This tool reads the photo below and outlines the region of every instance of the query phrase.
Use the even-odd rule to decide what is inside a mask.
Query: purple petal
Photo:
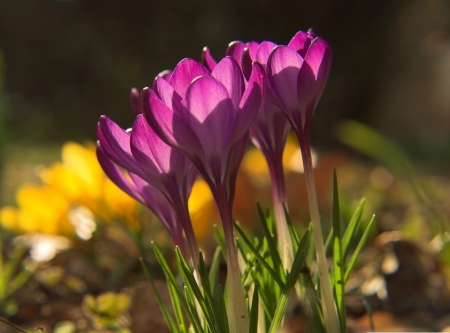
[[[260,44],[261,43],[259,43],[255,41],[251,41],[246,44],[247,49],[249,50],[249,54],[252,60],[256,59],[256,55],[258,48]]]
[[[255,62],[253,65],[253,70],[246,89],[243,95],[235,121],[231,136],[230,144],[234,144],[238,140],[245,134],[257,115],[263,101],[266,88],[266,82],[264,70],[260,64]]]
[[[172,75],[172,71],[170,70],[165,70],[161,72],[155,77],[153,84],[153,89],[156,90],[156,89],[155,85],[158,78],[162,79],[168,82],[170,81]]]
[[[220,61],[213,70],[212,75],[215,78],[225,86],[232,101],[234,110],[238,109],[241,98],[244,91],[244,79],[240,68],[237,62],[232,57],[226,57]]]
[[[296,51],[304,58],[315,36],[309,32],[299,31],[291,40],[288,45],[288,47]]]
[[[192,59],[183,59],[175,68],[169,81],[172,86],[179,95],[184,98],[187,89],[194,79],[198,77],[206,76],[210,76],[210,72],[203,66],[198,62]]]
[[[236,60],[236,61],[239,65],[240,66],[241,65],[242,57],[244,50],[246,46],[243,42],[239,41],[235,41],[230,43],[226,51],[226,56],[229,56]]]
[[[303,118],[298,112],[298,94],[297,83],[300,71],[303,61],[302,57],[295,51],[285,46],[277,46],[272,52],[269,57],[267,64],[267,78],[271,91],[289,117],[296,118],[291,120],[297,122],[297,117]]]
[[[163,103],[176,112],[179,108],[182,98],[173,88],[167,81],[162,78],[156,78],[154,85],[156,95],[160,98]]]
[[[213,57],[212,56],[208,47],[204,47],[201,56],[201,63],[205,68],[211,72],[213,70],[217,63]]]
[[[262,42],[257,50],[255,60],[257,61],[265,67],[266,67],[270,52],[278,45],[268,41],[263,41],[265,42]]]
[[[151,127],[164,142],[170,146],[178,149],[189,158],[192,160],[201,145],[195,134],[185,121],[159,99],[153,90],[148,89],[143,91],[144,112],[146,119]]]
[[[180,235],[181,231],[181,226],[177,225],[176,213],[164,195],[156,188],[146,182],[136,175],[131,173],[130,172],[130,176],[137,189],[139,190],[144,201],[143,204],[153,211],[153,212],[161,221],[171,236],[171,237],[181,239]],[[174,240],[175,244],[177,242]]]
[[[101,167],[110,180],[116,185],[123,191],[136,200],[145,205],[147,204],[144,199],[141,195],[136,187],[124,174],[106,155],[103,150],[101,146],[97,145],[96,154],[97,152],[97,158]]]
[[[98,138],[104,152],[114,163],[127,170],[135,173],[145,178],[142,171],[136,163],[130,149],[130,133],[129,133],[121,128],[114,122],[105,116],[101,116],[98,125]]]
[[[316,38],[310,47],[305,57],[304,62],[299,74],[298,81],[298,96],[301,109],[306,112],[306,119],[302,125],[304,126],[310,122],[315,108],[322,94],[330,71],[332,54],[329,46],[322,38]]]
[[[228,164],[229,166],[227,174],[227,180],[230,185],[230,189],[228,191],[230,197],[229,200],[232,205],[234,198],[236,182],[238,171],[246,150],[248,144],[248,140],[249,136],[247,131],[234,145],[230,150],[230,154]]]
[[[262,150],[269,164],[274,158],[282,158],[282,155],[287,135],[289,131],[290,127],[289,121],[284,113],[278,106],[267,101],[266,99],[252,124],[249,129],[250,136],[255,146]]]
[[[251,75],[254,58],[252,58],[250,50],[247,47],[243,52],[241,66],[244,76],[247,81],[249,80]]]
[[[131,106],[133,110],[135,115],[138,115],[143,113],[140,95],[139,91],[135,88],[132,88],[132,89],[130,93],[130,100]]]
[[[230,134],[230,130],[235,117],[233,105],[227,90],[224,85],[213,77],[201,77],[194,81],[186,93],[186,98],[182,101],[188,113],[182,116],[199,139],[206,155],[213,154],[223,154],[226,148]],[[219,63],[215,69],[223,67]],[[234,62],[230,57],[229,59]]]
[[[166,144],[160,139],[149,125],[143,116],[138,116],[133,126],[133,129],[131,134],[130,143],[132,153],[137,163],[145,173],[157,178],[162,174],[167,174],[171,172],[171,165],[172,159],[171,157],[173,149]],[[182,157],[182,155],[178,153],[178,155]]]

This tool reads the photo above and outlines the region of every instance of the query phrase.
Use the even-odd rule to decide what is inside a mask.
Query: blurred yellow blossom
[[[220,221],[212,194],[207,184],[204,180],[200,179],[194,183],[188,204],[195,235],[200,246],[207,245],[207,243],[212,241],[212,226],[216,223],[220,224]]]
[[[104,174],[97,161],[94,143],[90,142],[84,146],[73,142],[67,142],[62,149],[62,161],[42,170],[40,176],[44,185],[25,185],[19,188],[16,194],[17,203],[19,208],[5,207],[0,210],[0,222],[6,228],[19,233],[37,232],[47,234],[55,234],[67,236],[73,236],[76,230],[79,236],[85,235],[81,238],[89,238],[88,233],[95,230],[94,220],[105,223],[111,221],[122,221],[132,228],[138,228],[139,204],[115,186]]]

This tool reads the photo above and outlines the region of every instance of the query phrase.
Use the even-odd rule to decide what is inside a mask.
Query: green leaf
[[[239,225],[235,224],[235,228],[238,232],[242,239],[247,245],[252,252],[258,260],[266,269],[270,274],[272,277],[281,288],[283,288],[285,284],[282,279],[286,276],[280,277],[274,269],[268,265],[267,261],[264,259],[253,245],[239,226]],[[279,259],[279,254],[278,257]]]
[[[344,262],[341,238],[341,226],[340,215],[339,198],[336,171],[334,169],[333,178],[333,249],[333,260],[334,264],[333,269],[333,285],[335,293],[335,301],[337,305],[340,320],[341,332],[346,332],[347,328],[346,321],[345,292],[344,287]]]
[[[270,230],[268,225],[269,223],[268,219],[266,219],[263,213],[261,206],[257,203],[258,212],[263,230],[267,243],[270,253],[270,257],[272,258],[274,265],[274,269],[277,271],[282,270],[280,271],[284,271],[283,268],[282,263],[279,252],[277,248],[277,240],[275,236]]]
[[[254,286],[254,290],[252,298],[250,313],[250,324],[249,333],[257,333],[258,323],[258,309],[259,305],[258,288],[256,284]]]
[[[344,276],[344,283],[346,283],[354,266],[359,255],[361,251],[367,240],[370,233],[370,230],[375,220],[375,215],[373,215],[364,232],[362,236],[360,241],[357,246],[347,265]]]
[[[344,260],[347,257],[350,246],[354,237],[356,233],[357,228],[359,224],[360,219],[363,212],[366,200],[365,198],[362,198],[359,203],[355,211],[352,216],[344,234],[342,242],[343,248],[343,256]]]
[[[155,243],[151,241],[151,245],[155,254],[155,256],[161,267],[165,275],[172,304],[176,320],[179,326],[183,328],[187,325],[185,325],[182,307],[186,310],[190,321],[192,324],[192,319],[189,315],[188,308],[188,304],[186,303],[185,296],[165,259],[163,255]]]
[[[291,297],[291,293],[295,294],[294,287],[298,279],[305,261],[306,254],[306,250],[309,242],[310,232],[305,232],[300,243],[299,248],[295,256],[292,268],[287,277],[285,286],[284,287],[272,320],[268,333],[273,333],[277,332],[281,324],[285,314],[289,301]]]
[[[426,182],[418,175],[408,157],[398,146],[374,130],[360,123],[353,121],[344,121],[338,126],[337,137],[339,141],[355,149],[382,164],[394,174],[404,180],[410,187],[417,200],[422,206],[425,211],[429,214],[430,220],[436,223],[435,228],[437,232],[447,231],[449,227],[444,208],[438,197],[430,185]]]
[[[171,333],[179,333],[180,331],[176,323],[167,306],[163,300],[158,290],[157,289],[153,279],[142,257],[139,260],[145,276],[148,281],[149,281],[152,288],[153,292],[156,297],[159,306],[165,319]]]

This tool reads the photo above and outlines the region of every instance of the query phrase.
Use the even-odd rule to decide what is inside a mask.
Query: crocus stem
[[[245,300],[243,286],[241,280],[241,275],[239,266],[237,249],[234,242],[233,221],[231,211],[231,206],[228,202],[225,195],[217,194],[216,200],[224,231],[227,255],[227,274],[228,296],[227,313],[228,317],[229,331],[231,333],[248,333],[249,329],[249,316]]]
[[[276,223],[278,243],[283,266],[284,270],[290,270],[293,263],[293,246],[288,227],[285,214],[284,207],[286,203],[286,196],[284,176],[284,171],[281,162],[277,165],[273,164],[269,165],[271,180],[272,194],[272,198]]]
[[[301,148],[309,205],[312,224],[312,228],[316,252],[316,257],[319,270],[321,298],[322,307],[327,333],[340,333],[340,328],[339,321],[333,296],[330,275],[328,270],[325,252],[321,225],[314,179],[313,169],[310,146],[307,135],[301,136],[299,135],[300,144]]]
[[[194,231],[190,217],[187,204],[181,204],[176,208],[180,213],[180,217],[186,239],[187,246],[188,250],[188,254],[191,260],[191,263],[194,269],[198,269],[199,249],[198,244],[195,235]],[[186,255],[186,253],[183,254]]]

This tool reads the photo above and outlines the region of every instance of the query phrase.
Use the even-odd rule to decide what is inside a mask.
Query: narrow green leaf
[[[191,324],[193,327],[195,332],[208,332],[207,323],[205,323],[205,327],[202,326],[202,324],[198,311],[195,300],[195,296],[194,296],[192,291],[188,286],[184,286],[184,293],[186,301],[187,307],[187,313],[189,313],[190,317]]]
[[[410,187],[418,202],[429,215],[430,221],[436,224],[434,229],[438,232],[448,231],[449,226],[443,206],[440,199],[430,185],[420,177],[414,168],[407,154],[394,143],[373,129],[360,123],[353,121],[344,121],[338,127],[337,136],[338,140],[377,161],[382,164],[394,174],[405,181]]]
[[[343,333],[347,331],[346,318],[345,296],[344,283],[344,262],[341,238],[341,225],[340,216],[339,197],[336,171],[334,168],[333,179],[333,214],[332,218],[333,222],[333,259],[334,263],[333,270],[333,277],[334,275],[333,283],[335,294],[337,307],[340,320],[341,332]]]
[[[213,257],[209,271],[209,281],[211,288],[211,293],[215,296],[217,292],[217,288],[219,281],[220,264],[221,252],[221,248],[217,247],[213,256]]]
[[[368,238],[370,231],[371,228],[374,223],[375,219],[375,215],[373,215],[366,228],[363,234],[359,243],[358,244],[347,265],[344,276],[344,284],[346,283],[354,266],[359,255]]]
[[[179,333],[180,331],[174,319],[170,313],[170,311],[167,306],[164,302],[158,290],[157,289],[153,279],[142,257],[139,260],[145,276],[146,278],[149,282],[153,291],[154,295],[155,295],[159,306],[164,317],[171,333]]]
[[[309,314],[311,318],[311,328],[312,332],[317,333],[321,333],[326,332],[319,294],[317,292],[316,288],[311,279],[310,275],[301,275],[301,279],[302,285],[305,290],[304,307],[305,313]]]
[[[207,301],[201,291],[195,279],[194,274],[178,248],[176,248],[176,255],[180,270],[181,273],[187,289],[197,301],[203,312],[204,317],[213,332],[217,332],[215,328],[214,321],[214,307],[212,308],[209,306]],[[205,275],[205,283],[209,284],[207,277]],[[211,291],[209,290],[204,292],[206,293]]]
[[[218,306],[217,304],[219,314],[222,319],[223,326],[222,328],[223,332],[224,332],[228,333],[229,331],[228,320],[226,307],[226,303],[223,290],[221,285],[219,285],[218,288]]]
[[[250,324],[249,333],[257,333],[258,323],[258,309],[259,305],[258,288],[257,284],[254,285],[254,290],[252,298],[250,313]]]
[[[224,324],[223,320],[228,320],[220,316],[217,308],[217,304],[215,304],[215,300],[214,295],[212,292],[212,287],[210,283],[207,271],[205,262],[202,254],[200,252],[199,261],[199,272],[203,290],[204,297],[206,302],[206,307],[208,311],[208,315],[212,318],[214,326],[214,330],[216,330],[220,333],[225,333],[223,330]]]
[[[290,297],[291,293],[294,292],[293,288],[297,281],[301,272],[302,267],[305,263],[306,251],[309,241],[310,233],[306,231],[300,242],[299,249],[296,254],[294,260],[292,268],[288,275],[286,279],[286,283],[283,289],[282,294],[279,299],[268,333],[273,333],[277,332],[284,317]]]
[[[247,245],[252,252],[258,260],[266,269],[281,288],[283,288],[285,284],[281,279],[286,277],[282,275],[282,278],[275,272],[273,268],[269,266],[267,262],[260,254],[250,241],[242,230],[239,226],[239,225],[235,224],[235,227],[242,239]]]
[[[165,259],[163,255],[155,243],[151,241],[151,245],[155,254],[155,256],[163,271],[165,275],[172,303],[173,308],[177,322],[179,326],[184,326],[184,318],[182,308],[183,307],[186,311],[189,317],[188,306],[185,299],[185,296]],[[192,323],[192,319],[190,316],[189,319]]]
[[[358,226],[359,224],[360,219],[363,212],[366,200],[365,198],[362,198],[359,203],[355,211],[352,216],[348,225],[345,231],[342,242],[343,248],[343,256],[344,260],[347,257],[350,245],[351,244]]]
[[[226,251],[226,247],[225,238],[223,232],[223,230],[219,228],[220,227],[216,224],[214,224],[213,229],[217,239],[219,245],[222,251],[222,254],[225,259],[227,256]]]
[[[265,235],[268,246],[270,253],[270,255],[273,261],[274,265],[274,269],[277,271],[282,270],[283,272],[282,263],[279,252],[277,248],[277,241],[275,236],[269,229],[268,225],[268,221],[265,217],[262,210],[261,205],[257,204],[258,211],[261,222],[261,224],[263,228],[264,235]]]
[[[283,293],[280,298],[278,302],[274,317],[273,318],[271,324],[269,328],[268,333],[277,333],[282,322],[286,311],[289,300],[288,296],[287,295]]]
[[[294,226],[290,217],[290,215],[287,211],[285,205],[283,204],[284,213],[286,218],[286,220],[288,227],[289,232],[293,243],[294,253],[296,253],[298,249],[299,243],[299,237],[297,232]]]

